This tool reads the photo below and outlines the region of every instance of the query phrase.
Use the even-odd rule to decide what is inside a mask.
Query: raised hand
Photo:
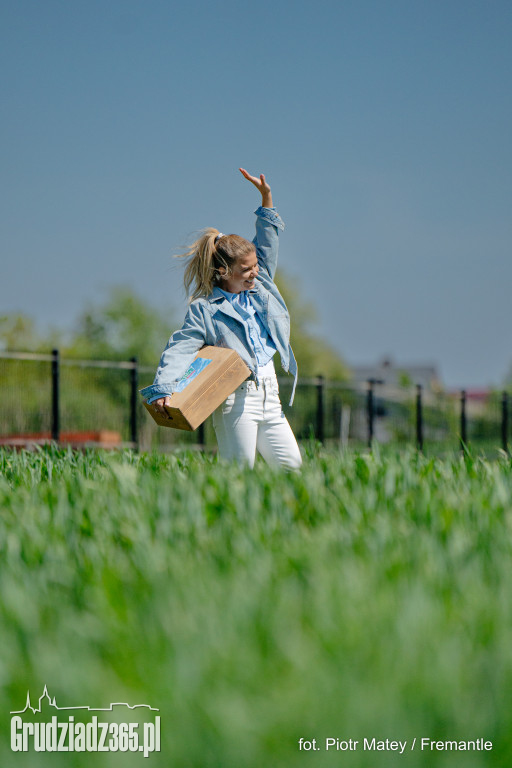
[[[264,174],[260,174],[259,178],[251,175],[243,168],[239,168],[239,169],[243,176],[255,186],[260,192],[262,196],[262,207],[273,207],[272,197],[270,185],[267,182]]]

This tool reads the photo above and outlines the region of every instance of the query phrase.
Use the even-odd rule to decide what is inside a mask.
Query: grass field
[[[124,766],[141,765],[233,768],[279,766],[437,766],[474,768],[512,765],[512,463],[505,455],[493,462],[478,458],[428,459],[414,452],[326,453],[311,444],[299,475],[273,471],[261,462],[251,472],[199,455],[76,453],[55,448],[35,453],[0,451],[0,702],[2,714],[1,766]],[[113,753],[11,753],[9,744],[10,712],[24,707],[28,688],[34,705],[46,685],[59,706],[107,707],[111,702],[146,703],[161,710],[161,752],[150,755]],[[422,737],[441,742],[482,739],[493,743],[492,751],[420,750]],[[364,750],[364,739],[407,741],[405,752]],[[359,741],[356,750],[325,750],[325,738]],[[317,739],[318,751],[299,751],[300,739]]]

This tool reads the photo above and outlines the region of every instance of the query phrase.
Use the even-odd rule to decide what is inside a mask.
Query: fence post
[[[466,406],[466,391],[462,389],[461,393],[460,406],[461,406],[460,417],[461,446],[461,449],[464,453],[467,445],[467,429]]]
[[[416,430],[417,446],[419,451],[423,451],[423,423],[422,400],[422,385],[417,383],[416,408]]]
[[[201,451],[204,451],[206,446],[205,439],[205,421],[204,421],[199,425],[198,430],[198,437],[199,447]]]
[[[138,364],[137,357],[134,356],[129,359],[132,364],[130,371],[130,440],[137,451],[139,447],[138,442],[137,415],[138,385]]]
[[[322,444],[324,441],[324,388],[325,384],[323,375],[318,375],[316,387],[317,389],[317,399],[316,422],[316,437]]]
[[[367,399],[367,408],[368,430],[368,445],[371,449],[374,435],[374,389],[375,379],[368,379],[367,384],[368,384]]]
[[[52,440],[58,442],[60,439],[60,355],[58,349],[53,349],[52,352],[51,375],[52,379],[52,407],[51,430]]]
[[[506,391],[502,391],[502,412],[501,431],[502,447],[504,451],[508,453],[508,395]]]

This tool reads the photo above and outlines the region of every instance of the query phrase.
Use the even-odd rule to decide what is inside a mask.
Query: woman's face
[[[219,285],[222,289],[232,293],[239,293],[254,287],[256,278],[259,272],[259,268],[255,251],[252,251],[237,260],[233,266],[232,271],[232,275],[228,278],[222,278]],[[222,273],[225,269],[221,268],[218,271]]]

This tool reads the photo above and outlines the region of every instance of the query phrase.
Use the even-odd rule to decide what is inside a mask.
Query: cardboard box
[[[188,370],[181,380],[181,390],[171,394],[171,406],[165,406],[170,418],[166,420],[161,414],[156,412],[153,405],[143,404],[158,425],[190,431],[194,430],[245,380],[250,376],[251,372],[236,351],[222,347],[205,346],[199,352]]]

